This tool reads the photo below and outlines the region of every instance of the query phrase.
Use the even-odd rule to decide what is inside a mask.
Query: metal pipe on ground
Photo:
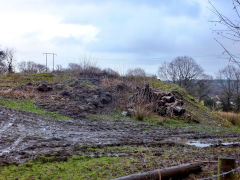
[[[184,164],[167,168],[151,171],[139,174],[136,174],[128,176],[117,178],[112,180],[166,180],[171,178],[172,180],[181,178],[182,177],[186,177],[190,174],[200,172],[201,170],[201,166],[204,164],[202,163],[193,163],[189,164]]]

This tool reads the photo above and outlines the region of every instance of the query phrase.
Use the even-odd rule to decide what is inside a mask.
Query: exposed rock
[[[63,90],[64,89],[64,85],[62,84],[57,84],[55,88],[58,90]]]
[[[61,93],[62,96],[70,97],[71,95],[71,93],[67,91],[64,91],[62,92]]]
[[[34,85],[30,82],[26,83],[26,86],[30,86]]]
[[[103,104],[109,104],[112,100],[112,98],[108,96],[104,96],[100,98],[102,99],[99,101]]]
[[[175,102],[175,97],[173,96],[164,96],[162,99],[166,101],[164,102],[171,103]]]
[[[42,84],[38,86],[37,89],[37,90],[41,92],[46,92],[54,90],[53,89],[47,85],[46,84]]]
[[[116,90],[119,91],[124,91],[122,90],[126,89],[126,85],[124,83],[120,83],[116,85]]]
[[[173,105],[169,108],[171,108],[174,114],[174,115],[179,116],[183,115],[185,113],[185,109],[182,107]]]
[[[108,93],[103,94],[100,99],[100,102],[103,104],[108,104],[112,102],[112,95],[111,94],[107,92]]]
[[[165,107],[163,107],[159,109],[158,114],[162,116],[165,116],[167,113],[167,108]]]

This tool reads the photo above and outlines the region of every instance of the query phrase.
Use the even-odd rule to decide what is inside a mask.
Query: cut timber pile
[[[179,99],[176,98],[173,94],[169,92],[165,92],[155,89],[149,87],[149,84],[145,84],[144,88],[137,88],[136,90],[137,92],[130,97],[128,107],[130,112],[132,108],[133,110],[135,106],[140,105],[146,105],[147,109],[153,112],[157,112],[158,114],[162,116],[170,114],[175,114],[173,115],[179,116],[183,115],[185,112],[185,110],[183,106],[183,101]]]

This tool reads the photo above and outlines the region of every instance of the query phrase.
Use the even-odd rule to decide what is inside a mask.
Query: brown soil
[[[221,136],[201,133],[191,130],[192,127],[172,128],[153,126],[146,123],[120,119],[96,120],[92,119],[72,120],[63,120],[49,119],[35,114],[18,111],[5,108],[1,108],[0,115],[0,164],[22,163],[28,160],[33,159],[39,156],[48,155],[54,155],[58,154],[67,155],[77,154],[79,150],[84,147],[122,146],[125,145],[138,145],[157,146],[161,144],[165,144],[171,140],[173,144],[180,139],[199,139],[210,138],[233,137],[238,137],[238,134],[230,133]]]

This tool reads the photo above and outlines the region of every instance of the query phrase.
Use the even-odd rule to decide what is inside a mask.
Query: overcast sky
[[[156,74],[159,65],[165,61],[169,61],[178,56],[188,55],[192,57],[204,68],[207,73],[214,75],[221,68],[225,66],[228,62],[222,54],[223,51],[213,38],[217,35],[212,33],[214,25],[208,21],[216,19],[213,14],[209,9],[210,6],[207,0],[0,0],[0,42],[1,48],[10,47],[16,49],[16,57],[17,61],[29,60],[44,64],[45,60],[42,53],[47,52],[53,52],[57,54],[56,60],[56,64],[61,64],[66,67],[69,62],[78,63],[80,58],[84,56],[89,57],[101,67],[110,67],[123,73],[127,68],[142,67],[149,73]],[[230,15],[232,10],[230,0],[215,0],[216,6],[222,10],[225,14]],[[219,39],[223,42],[228,43],[228,46],[233,52],[237,45],[226,42],[222,39]]]

